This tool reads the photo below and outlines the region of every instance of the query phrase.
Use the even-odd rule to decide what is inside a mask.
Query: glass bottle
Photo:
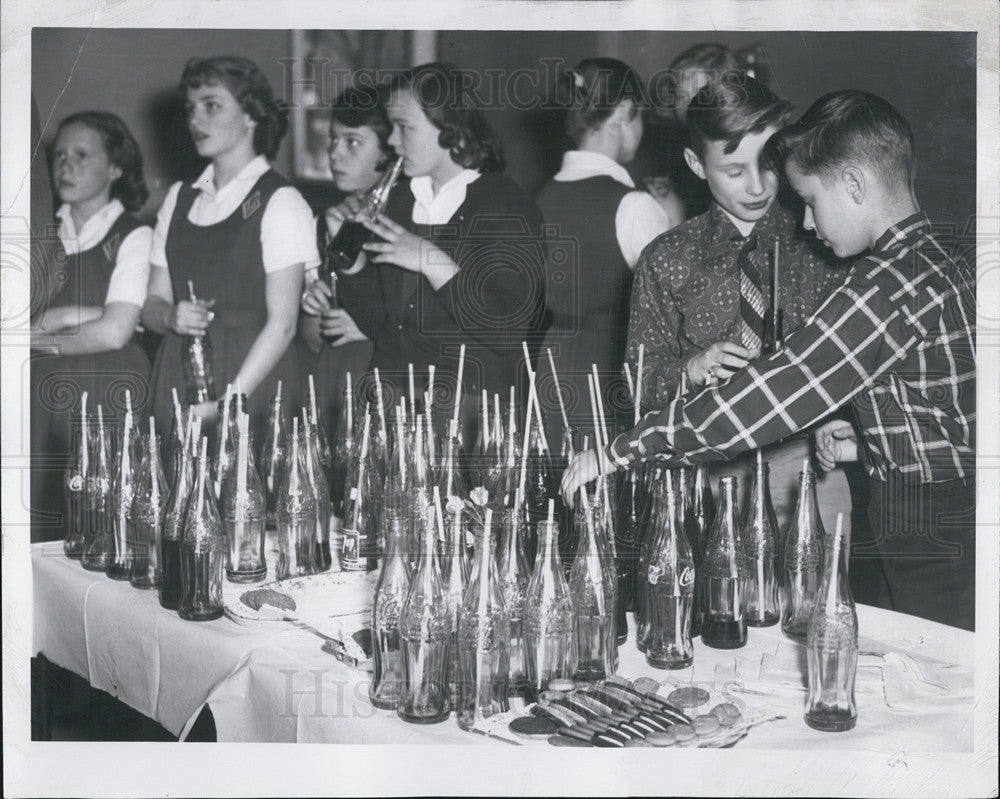
[[[524,530],[525,553],[529,563],[533,563],[534,556],[537,550],[537,525],[544,520],[549,496],[556,493],[553,467],[551,455],[544,437],[537,425],[532,425],[529,438],[529,452],[524,500],[525,504],[527,526]]]
[[[351,269],[361,252],[363,245],[374,239],[375,235],[363,222],[368,221],[377,221],[381,215],[390,192],[402,169],[403,159],[399,158],[372,189],[363,198],[360,209],[351,220],[345,220],[336,234],[328,244],[326,250],[326,263],[329,271]]]
[[[305,433],[299,429],[299,419],[295,416],[289,446],[289,459],[276,504],[277,529],[279,554],[276,569],[276,580],[309,575],[315,572],[314,562],[316,535],[316,516],[315,501],[308,478],[305,458],[307,442]]]
[[[435,544],[433,513],[428,505],[423,514],[420,560],[401,613],[399,622],[404,670],[404,681],[397,712],[403,720],[412,723],[428,724],[444,721],[449,716],[451,707],[447,672],[450,659],[453,636],[452,618],[441,575]]]
[[[126,410],[118,439],[118,450],[116,454],[111,504],[112,522],[111,546],[106,571],[109,577],[116,580],[128,580],[131,572],[131,553],[129,547],[129,517],[133,498],[135,474],[139,463],[133,459],[137,449],[135,445],[135,432],[131,410]]]
[[[509,614],[505,604],[494,554],[496,539],[492,530],[492,511],[487,509],[483,534],[478,543],[475,567],[459,611],[458,624],[459,669],[457,714],[459,726],[467,730],[472,729],[479,720],[508,711],[510,623]]]
[[[704,559],[711,531],[716,514],[715,503],[711,489],[707,466],[699,463],[694,470],[690,499],[693,521],[692,534],[696,528],[697,533],[690,536],[696,566],[695,595],[692,617],[692,635],[700,635],[703,626],[707,599],[705,593],[706,583],[704,577]]]
[[[393,710],[397,708],[403,684],[404,674],[399,628],[400,615],[408,593],[412,576],[402,551],[404,544],[404,529],[401,517],[398,511],[391,509],[387,512],[388,540],[373,598],[372,622],[373,675],[369,691],[369,699],[376,708]]]
[[[305,450],[306,472],[315,502],[316,528],[316,548],[314,558],[315,572],[326,572],[332,567],[332,557],[330,547],[330,534],[331,506],[327,474],[322,466],[319,451],[319,437],[317,429],[309,423],[305,413],[303,413],[303,426],[308,432],[305,441]]]
[[[155,420],[150,416],[148,437],[136,484],[130,511],[131,521],[130,527],[131,533],[130,547],[132,558],[129,579],[132,586],[141,589],[151,589],[160,587],[162,578],[160,558],[164,512],[168,493],[159,453],[159,437],[155,431]]]
[[[228,473],[234,466],[238,437],[237,420],[246,406],[247,398],[245,394],[230,394],[230,386],[227,386],[226,395],[218,401],[219,423],[216,432],[216,457],[212,464],[213,478],[213,488],[217,501],[221,500],[222,485]]]
[[[777,557],[777,523],[771,501],[769,487],[769,467],[758,450],[754,479],[748,497],[740,533],[747,565],[747,570],[743,578],[742,591],[746,623],[757,628],[776,625],[780,616]]]
[[[606,565],[613,577],[615,595],[614,614],[614,627],[616,644],[624,643],[628,636],[628,623],[625,604],[619,600],[619,582],[618,555],[616,541],[617,535],[615,526],[617,519],[613,509],[618,505],[616,486],[616,481],[612,475],[598,478],[598,490],[594,497],[593,516],[596,530],[609,559]]]
[[[635,606],[636,574],[642,517],[642,485],[637,471],[634,467],[622,478],[622,489],[618,494],[618,518],[616,527],[617,537],[617,553],[618,591],[619,601],[625,610],[633,610]]]
[[[356,471],[353,477],[349,475],[346,490],[348,492],[343,505],[344,518],[343,523],[343,549],[341,555],[341,566],[344,571],[372,571],[376,565],[373,555],[374,543],[373,539],[375,530],[372,526],[367,507],[369,499],[366,472],[368,465],[368,457],[371,416],[366,414],[360,447],[355,461]]]
[[[705,557],[705,613],[703,617],[702,640],[707,646],[723,649],[739,648],[746,644],[747,634],[745,607],[742,590],[746,572],[745,559],[737,519],[737,478],[728,476],[719,480],[719,508],[710,535]]]
[[[213,350],[210,337],[207,332],[199,336],[185,335],[182,339],[182,372],[185,388],[185,400],[187,405],[195,405],[209,401],[215,394]],[[192,281],[188,281],[190,302],[197,302]]]
[[[489,469],[489,453],[492,436],[490,425],[489,403],[487,391],[483,389],[481,393],[480,408],[480,417],[477,427],[477,436],[468,460],[469,485],[474,487],[484,486]]]
[[[276,393],[270,402],[269,420],[266,437],[262,444],[259,471],[265,492],[267,517],[270,524],[274,522],[277,496],[287,463],[287,452],[285,446],[287,439],[287,434],[282,401],[282,384],[279,379]]]
[[[177,613],[183,620],[206,621],[223,616],[223,600],[222,591],[225,554],[225,536],[210,479],[207,438],[202,438],[197,474],[185,514],[181,546],[181,595]]]
[[[347,372],[346,377],[347,384],[344,390],[332,452],[330,497],[333,503],[333,514],[339,518],[343,519],[343,503],[347,472],[355,445],[354,426],[354,407],[351,372]]]
[[[267,570],[264,556],[266,516],[266,505],[263,487],[253,457],[252,435],[249,430],[249,417],[243,413],[238,421],[238,438],[234,465],[228,472],[222,486],[220,507],[227,543],[226,576],[230,582],[239,583],[259,582],[265,578]]]
[[[599,488],[592,504],[582,487],[576,512],[582,517],[579,546],[570,572],[569,589],[572,601],[576,655],[575,679],[590,682],[603,680],[617,672],[616,610],[617,590],[617,574],[604,531],[595,517],[600,515],[601,496]]]
[[[572,678],[574,668],[573,653],[574,616],[572,602],[556,543],[557,526],[553,520],[555,503],[550,499],[549,519],[542,524],[544,536],[540,541],[533,572],[526,593],[522,618],[527,680],[532,694],[546,689],[551,680],[559,678]]]
[[[200,419],[193,418],[193,413],[189,410],[186,432],[187,444],[182,450],[179,467],[165,505],[163,521],[160,553],[161,579],[159,598],[161,606],[170,610],[176,610],[180,601],[181,593],[181,540],[183,535],[185,512],[193,489],[196,470],[194,448],[200,440]]]
[[[81,559],[85,544],[85,500],[90,458],[90,423],[86,413],[87,392],[83,392],[81,399],[81,413],[71,419],[71,458],[64,475],[64,486],[67,530],[64,542],[64,553],[68,558]]]
[[[111,463],[111,432],[105,425],[102,406],[97,404],[97,427],[91,431],[91,439],[89,443],[90,459],[86,483],[85,510],[85,539],[81,563],[85,569],[93,571],[105,571],[111,556],[113,528],[113,500],[112,485],[113,471]]]
[[[176,387],[171,388],[173,410],[170,430],[164,446],[161,451],[165,479],[168,485],[172,485],[183,457],[186,437],[183,411],[179,401]]]
[[[666,524],[658,529],[652,545],[646,580],[648,587],[648,630],[646,638],[646,663],[656,668],[677,669],[692,665],[694,652],[691,631],[691,610],[694,596],[695,568],[690,546],[680,522],[678,510],[679,498],[668,475],[664,520]]]
[[[650,470],[648,511],[643,517],[640,527],[640,551],[636,573],[634,612],[636,627],[636,647],[641,652],[645,651],[649,620],[649,596],[648,573],[652,555],[653,544],[656,539],[656,531],[662,528],[667,523],[666,484],[669,479],[669,472],[660,465]]]
[[[825,532],[819,512],[815,491],[816,479],[807,459],[799,476],[799,494],[794,518],[787,534],[784,558],[784,570],[782,614],[781,620],[782,632],[788,637],[805,643],[812,611],[818,594],[823,572]]]
[[[445,534],[443,542],[439,542],[439,550],[442,544],[448,548],[444,556],[439,555],[445,594],[452,614],[452,625],[456,637],[449,665],[449,687],[453,700],[457,695],[458,665],[459,649],[457,645],[458,623],[459,612],[469,584],[471,569],[466,555],[465,532],[463,525],[464,509],[453,502],[450,517],[451,524],[450,529],[442,525]]]
[[[694,582],[691,606],[691,624],[690,633],[693,638],[701,635],[701,615],[697,608],[697,601],[701,579],[699,575],[703,572],[703,559],[705,544],[694,511],[694,499],[692,487],[694,476],[694,469],[687,468],[679,470],[679,484],[675,499],[677,507],[679,528],[687,539],[692,558],[694,573]]]
[[[838,514],[838,520],[832,548],[826,553],[823,580],[820,586],[807,634],[807,653],[809,689],[804,721],[812,728],[824,731],[845,731],[853,728],[858,720],[854,693],[858,651],[858,622],[855,605],[848,580],[849,536],[842,535],[842,515]]]
[[[504,510],[502,516],[502,535],[499,546],[498,563],[500,586],[508,613],[510,630],[509,661],[510,678],[509,683],[511,693],[523,693],[526,687],[526,668],[524,651],[523,620],[525,596],[531,576],[524,545],[527,525],[523,510],[518,508]]]

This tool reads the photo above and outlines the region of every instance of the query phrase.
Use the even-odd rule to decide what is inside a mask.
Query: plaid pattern
[[[725,384],[673,402],[665,410],[648,413],[635,429],[616,438],[606,452],[621,467],[654,455],[673,463],[694,463],[725,458],[774,442],[817,422],[844,403],[852,402],[862,432],[870,475],[883,481],[892,476],[910,483],[941,482],[975,475],[975,320],[974,271],[952,260],[932,235],[925,215],[916,214],[891,227],[853,268],[844,285],[832,294],[805,325],[786,338],[784,349],[745,368]]]

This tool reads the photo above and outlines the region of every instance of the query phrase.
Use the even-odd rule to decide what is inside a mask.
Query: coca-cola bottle
[[[690,535],[696,567],[695,597],[692,618],[692,631],[697,630],[699,636],[703,626],[707,599],[705,593],[706,583],[704,577],[704,560],[711,531],[716,515],[714,498],[711,489],[707,466],[703,464],[695,466],[690,496],[691,507],[696,534]]]
[[[386,514],[388,529],[388,540],[373,598],[372,619],[373,675],[369,691],[369,699],[376,708],[393,710],[397,708],[404,680],[404,670],[399,629],[400,615],[410,587],[411,574],[402,550],[404,543],[404,527],[398,511],[391,509]]]
[[[661,518],[665,524],[656,529],[646,576],[648,595],[647,603],[648,621],[645,643],[646,662],[653,667],[673,669],[686,668],[692,664],[694,652],[691,633],[691,610],[694,594],[694,564],[689,544],[679,521],[677,506],[678,499],[668,474],[666,497],[666,511]]]
[[[82,557],[85,544],[85,530],[86,522],[85,513],[86,483],[90,460],[90,423],[87,416],[87,392],[82,392],[80,416],[71,418],[71,457],[64,476],[64,486],[67,530],[64,542],[64,552],[67,557],[78,559]]]
[[[793,639],[805,643],[813,607],[816,601],[823,573],[825,543],[826,535],[818,509],[815,491],[815,475],[806,458],[799,476],[799,493],[795,514],[787,534],[784,555],[784,569],[782,614],[781,619],[782,633]]]
[[[585,490],[581,487],[577,513],[583,517],[578,550],[571,569],[569,587],[574,613],[574,628],[577,657],[575,679],[590,682],[603,680],[617,672],[616,612],[617,596],[617,574],[604,529],[600,529],[595,516],[600,515],[600,492],[595,496],[594,503],[598,508],[593,508]]]
[[[197,474],[185,514],[181,546],[181,595],[177,613],[183,620],[206,621],[221,617],[223,613],[222,587],[225,558],[225,536],[211,483],[209,467],[207,438],[202,437]]]
[[[554,501],[550,500],[548,518],[543,524],[543,533],[531,578],[526,592],[523,615],[523,627],[527,678],[530,690],[534,694],[546,689],[551,680],[561,678],[571,679],[574,672],[573,651],[574,618],[572,601],[556,543],[557,526],[554,520]]]
[[[267,434],[262,445],[259,462],[259,471],[265,492],[267,516],[270,523],[274,521],[277,496],[287,463],[287,453],[286,446],[287,436],[282,396],[282,384],[279,379],[275,396],[271,399]]]
[[[315,568],[318,573],[330,570],[332,563],[332,556],[330,548],[330,534],[331,506],[327,474],[321,463],[319,440],[319,430],[308,421],[308,417],[302,412],[303,426],[307,431],[305,452],[306,458],[306,472],[315,502],[316,526],[316,539]]]
[[[105,571],[111,555],[113,528],[113,471],[111,461],[111,435],[105,424],[102,406],[97,404],[97,427],[92,431],[89,445],[90,459],[86,482],[85,509],[86,520],[84,546],[81,562],[84,568],[93,571]]]
[[[375,235],[363,223],[377,221],[380,217],[390,192],[402,169],[403,159],[399,157],[378,183],[366,194],[361,203],[361,207],[352,219],[344,221],[337,233],[328,244],[326,250],[326,263],[329,271],[350,269],[354,264],[361,253],[363,245],[374,239]]]
[[[307,439],[305,433],[299,429],[299,419],[295,416],[289,446],[289,459],[276,504],[278,548],[279,553],[276,570],[277,580],[308,575],[315,572],[316,518],[315,500],[307,474],[306,455]]]
[[[404,668],[404,685],[396,713],[406,722],[423,724],[436,723],[446,720],[451,710],[448,680],[448,673],[453,637],[452,613],[446,596],[435,545],[434,516],[431,506],[427,505],[423,510],[423,533],[421,537],[421,557],[400,616],[399,622]]]
[[[234,464],[225,477],[221,493],[221,511],[226,538],[228,542],[226,572],[229,581],[237,583],[250,583],[264,580],[267,571],[264,554],[264,542],[266,519],[266,507],[263,487],[254,462],[252,442],[248,415],[242,414],[238,421],[238,438]]]
[[[498,563],[500,586],[508,613],[510,629],[509,661],[511,693],[523,693],[527,686],[523,631],[523,620],[525,597],[531,576],[524,544],[527,525],[523,508],[505,509],[502,515],[502,536],[500,540]]]
[[[366,414],[360,446],[354,463],[355,469],[353,476],[349,475],[343,507],[344,516],[343,527],[343,547],[341,555],[341,564],[344,571],[372,571],[376,565],[374,554],[375,540],[375,533],[367,507],[369,499],[366,472],[368,465],[368,453],[371,416]]]
[[[186,438],[183,410],[179,401],[176,387],[171,388],[173,410],[170,430],[164,446],[161,451],[165,478],[168,485],[172,485],[184,453]]]
[[[492,510],[487,508],[483,533],[479,539],[474,569],[458,615],[458,703],[456,708],[459,726],[467,730],[471,729],[481,720],[508,711],[510,622],[501,587],[494,552],[496,539],[492,531]]]
[[[354,404],[351,373],[347,371],[346,378],[347,382],[342,399],[332,453],[330,497],[333,503],[333,513],[337,518],[343,519],[343,502],[348,466],[355,446],[354,415]]]
[[[162,547],[162,528],[166,501],[168,497],[166,481],[162,469],[154,418],[150,416],[148,437],[135,486],[130,514],[131,519],[130,528],[131,533],[130,546],[132,557],[129,581],[134,588],[151,589],[160,587],[162,575],[159,555]]]
[[[746,576],[746,562],[737,519],[737,478],[728,476],[719,480],[719,507],[707,546],[705,558],[705,611],[703,617],[702,640],[707,646],[724,649],[740,648],[747,642],[746,605],[742,594]]]
[[[195,405],[209,401],[215,394],[213,350],[210,337],[207,332],[201,335],[184,335],[182,339],[182,371],[185,387],[185,400],[188,405]],[[197,302],[192,281],[188,281],[189,295],[191,302]]]
[[[186,431],[186,446],[182,449],[179,466],[169,493],[164,511],[160,552],[161,580],[159,599],[161,606],[170,610],[177,610],[181,595],[181,546],[186,508],[194,485],[195,473],[195,448],[200,440],[200,418],[195,418],[189,409]]]
[[[780,611],[778,584],[777,547],[778,534],[777,524],[770,496],[769,485],[769,468],[758,449],[755,475],[748,497],[740,534],[744,549],[747,570],[742,588],[745,605],[745,617],[748,625],[758,627],[771,626],[778,623]]]
[[[656,531],[663,529],[667,523],[666,486],[669,479],[669,472],[660,465],[650,470],[648,512],[644,515],[640,528],[640,551],[636,573],[634,608],[636,628],[636,646],[639,651],[644,652],[648,635],[649,613],[649,589],[648,578],[649,566],[653,556],[653,545],[656,539]]]
[[[318,411],[318,402],[313,375],[308,375],[309,394],[309,413],[308,420],[309,424],[314,431],[314,435],[320,461],[326,481],[329,482],[329,476],[332,460],[329,437],[322,419],[322,415]]]
[[[131,553],[129,547],[129,519],[133,495],[135,475],[139,462],[134,459],[138,449],[135,443],[136,431],[133,424],[132,412],[130,408],[125,411],[118,442],[112,490],[112,526],[111,547],[106,572],[111,579],[129,580],[131,568]]]

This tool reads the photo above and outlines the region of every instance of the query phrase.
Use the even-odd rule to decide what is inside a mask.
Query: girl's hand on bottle
[[[353,218],[361,208],[361,194],[355,194],[349,196],[337,206],[332,206],[328,208],[325,214],[325,220],[329,236],[332,238],[337,235],[344,221]]]
[[[304,313],[311,316],[320,316],[330,309],[330,302],[331,292],[328,284],[324,280],[318,279],[309,284],[306,288],[301,299],[301,307]]]
[[[386,217],[382,217],[379,221],[365,222],[366,227],[384,240],[380,242],[371,242],[364,245],[363,249],[375,256],[368,259],[373,263],[386,263],[395,265],[412,272],[422,273],[428,264],[435,263],[432,250],[440,250],[434,244],[410,232]],[[447,258],[442,251],[442,257]]]
[[[321,314],[320,333],[332,347],[338,347],[353,341],[363,341],[368,339],[358,327],[350,315],[344,309],[328,309]]]
[[[209,323],[215,318],[211,310],[216,300],[198,300],[194,301],[182,300],[172,306],[167,322],[170,329],[177,334],[199,336],[205,334]]]

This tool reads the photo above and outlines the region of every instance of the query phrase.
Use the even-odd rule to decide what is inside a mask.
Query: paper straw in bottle
[[[494,439],[499,446],[502,440],[502,419],[500,409],[500,403],[499,394],[494,393]]]
[[[176,422],[178,426],[178,436],[179,440],[184,441],[185,433],[183,426],[183,415],[177,392],[176,387],[171,387],[172,403]]]
[[[249,416],[241,413],[238,418],[238,432],[239,438],[237,456],[237,482],[235,502],[236,526],[237,541],[244,541],[244,518],[246,513],[247,495],[248,432]],[[233,566],[239,568],[239,562]]]
[[[268,469],[268,490],[272,492],[275,488],[274,484],[276,473],[276,468],[278,459],[279,435],[280,426],[278,422],[282,412],[281,410],[282,396],[281,397],[282,383],[279,378],[275,398],[275,422],[273,430],[272,447],[272,455]]]
[[[416,396],[415,391],[414,368],[412,363],[408,363],[408,380],[409,398],[411,414],[412,416],[416,416]]]
[[[434,484],[433,491],[433,495],[436,527],[438,534],[438,540],[442,542],[445,541],[445,532],[443,520],[442,505],[440,495],[439,487]]]
[[[623,368],[627,384],[629,390],[630,398],[635,402],[636,395],[635,386],[629,364],[627,362],[623,364]]]
[[[836,601],[838,574],[840,555],[840,551],[843,535],[843,513],[838,513],[836,523],[831,564],[831,572],[826,601],[826,613],[828,618],[833,618],[836,614]]]
[[[459,416],[460,406],[460,402],[462,394],[462,383],[463,379],[466,345],[463,343],[460,347],[454,403],[453,410],[453,419],[456,424],[456,431]]]
[[[778,334],[778,297],[779,275],[779,262],[780,242],[776,237],[774,244],[773,265],[771,293],[772,332],[775,339],[775,344],[776,348],[778,344],[777,338]]]
[[[638,425],[641,415],[641,407],[643,391],[644,353],[644,344],[640,342],[638,351],[637,370],[635,378],[636,382],[636,388],[634,416],[634,425]]]
[[[566,411],[561,388],[556,371],[553,356],[550,348],[546,348],[550,369],[552,373],[561,415],[563,423],[565,429],[570,429],[568,418]]]
[[[485,645],[488,622],[487,611],[487,602],[489,583],[490,549],[491,537],[492,509],[487,507],[485,511],[484,528],[480,554],[480,575],[477,618],[476,670],[476,699],[474,703],[474,722],[482,719],[482,704],[480,700],[484,693],[488,696],[488,687],[489,676],[484,673],[486,656]]]
[[[130,418],[132,417],[132,410],[131,393],[130,389],[125,389],[125,396],[126,416]]]
[[[156,440],[155,418],[150,415],[149,420],[150,450],[150,460],[151,464],[156,464],[159,456]],[[159,508],[159,485],[157,479],[151,479],[151,502],[154,507]]]
[[[529,447],[531,431],[532,415],[530,404],[533,400],[536,392],[536,387],[533,374],[529,374],[529,407],[526,412],[524,437],[522,443],[521,461],[520,472],[514,510],[517,512],[525,497],[527,456]]]
[[[224,451],[227,431],[229,424],[230,401],[232,389],[232,384],[228,382],[223,400],[223,410],[219,428],[218,457],[219,463],[221,464]],[[222,476],[220,468],[220,473],[216,475],[214,488],[216,497],[220,496]]]
[[[380,433],[383,440],[387,441],[387,433],[384,404],[382,385],[378,367],[374,367],[374,372],[376,388],[376,394],[379,417]]]
[[[347,370],[346,375],[347,398],[346,399],[347,405],[346,409],[347,431],[347,436],[350,441],[353,430],[353,412],[354,398],[351,372]]]
[[[435,374],[436,368],[435,364],[430,364],[428,367],[428,386],[427,393],[430,397],[430,401],[433,402],[434,394],[434,390]]]
[[[756,566],[758,586],[758,619],[763,623],[765,619],[765,594],[764,529],[764,502],[756,502],[757,519],[755,519],[757,531],[760,537],[758,543],[757,549]],[[762,450],[758,449],[756,455],[758,492],[762,492],[763,463]]]
[[[317,403],[314,378],[313,374],[309,374],[308,378],[309,388],[310,417],[310,421],[313,426],[318,428],[318,424]]]
[[[425,408],[425,418],[427,434],[427,444],[430,461],[428,465],[431,468],[436,468],[436,439],[433,424],[433,412],[432,401],[430,392],[424,392]]]
[[[243,413],[242,400],[241,379],[238,375],[235,380],[235,384],[234,388],[235,392],[235,404],[237,419]]]
[[[607,424],[601,389],[596,364],[592,364],[592,370],[594,382],[594,388],[598,406],[600,421],[601,421],[602,445],[605,446],[609,443],[609,432]]]

